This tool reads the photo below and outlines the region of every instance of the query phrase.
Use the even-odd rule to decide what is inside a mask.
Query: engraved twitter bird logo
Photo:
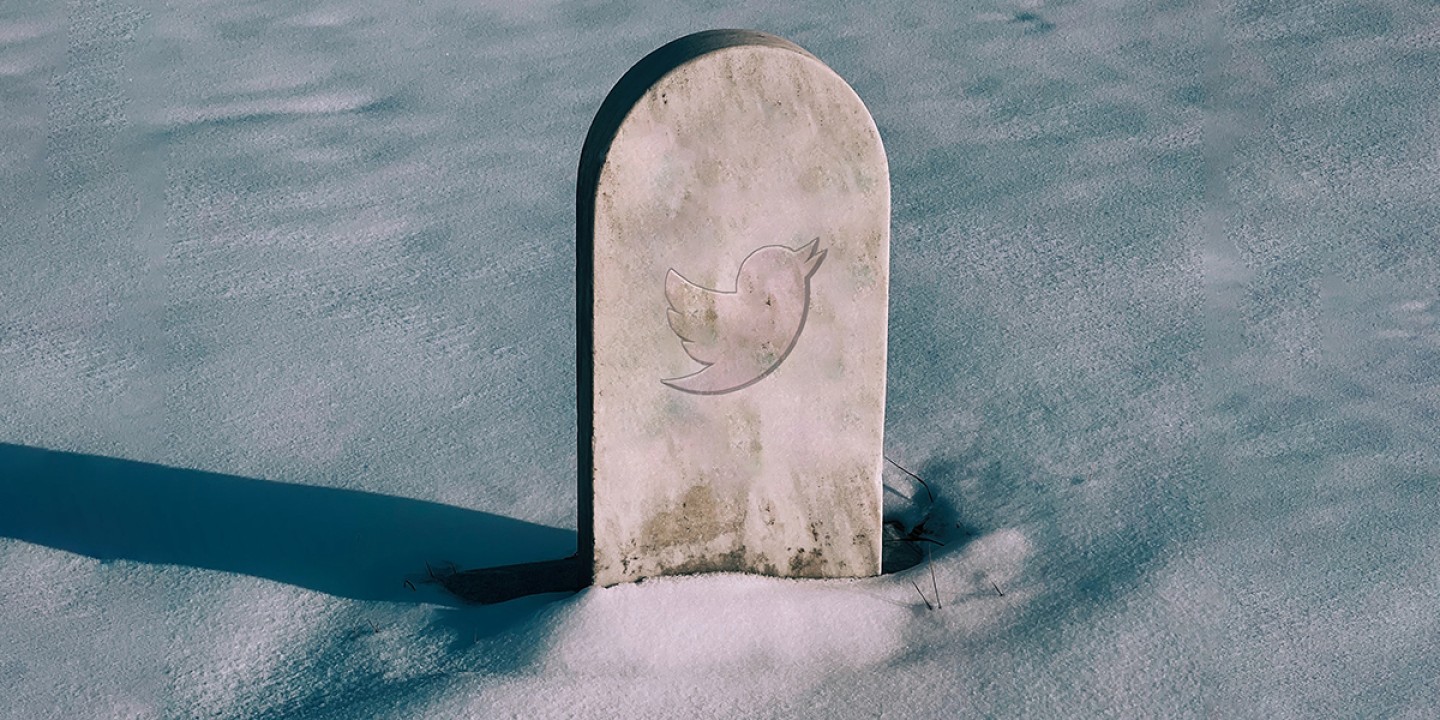
[[[773,244],[756,249],[742,261],[733,291],[712,290],[693,283],[671,268],[666,275],[665,292],[669,307],[667,314],[669,326],[680,339],[683,349],[692,359],[706,367],[694,373],[661,381],[666,385],[684,392],[707,395],[728,393],[748,387],[772,373],[792,351],[806,322],[810,300],[810,280],[829,251],[819,249],[819,238],[797,249]]]

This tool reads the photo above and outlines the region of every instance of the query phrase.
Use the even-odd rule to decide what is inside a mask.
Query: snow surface
[[[6,718],[893,717],[1434,717],[1440,704],[1440,46],[1440,7],[1432,1],[1137,2],[725,3],[10,0],[0,7],[0,715]],[[864,581],[793,581],[730,575],[667,579],[480,608],[459,606],[427,580],[425,565],[471,567],[563,556],[575,542],[573,181],[581,139],[605,92],[632,62],[669,39],[710,27],[758,27],[796,40],[848,78],[873,112],[889,150],[895,204],[886,452],[927,479],[939,498],[928,523],[945,543],[928,565]],[[919,518],[918,487],[889,469],[891,513]]]

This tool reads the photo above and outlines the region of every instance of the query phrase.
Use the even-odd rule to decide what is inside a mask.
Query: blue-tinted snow
[[[1133,2],[794,3],[728,8],[709,3],[11,1],[0,12],[0,568],[0,717],[550,717],[555,716],[1428,717],[1440,694],[1440,151],[1440,7],[1431,2]],[[710,27],[756,27],[795,39],[848,78],[873,112],[889,150],[895,210],[887,450],[936,488],[948,543],[933,560],[944,610],[926,611],[910,579],[929,591],[927,566],[870,581],[802,583],[730,576],[676,579],[477,609],[454,608],[426,582],[424,564],[546,559],[574,535],[573,182],[580,141],[606,90],[633,61],[669,39]],[[917,489],[893,469],[886,480],[905,495]]]

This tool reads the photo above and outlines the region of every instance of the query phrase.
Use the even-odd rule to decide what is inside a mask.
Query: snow
[[[1094,2],[796,3],[724,7],[709,3],[201,2],[13,0],[0,9],[0,607],[0,718],[825,717],[1433,717],[1440,693],[1440,312],[1440,9],[1430,2],[1178,3]],[[927,565],[864,581],[792,581],[733,575],[676,578],[464,608],[428,581],[425,565],[473,567],[562,556],[575,541],[573,180],[580,142],[602,95],[631,63],[671,38],[711,27],[754,27],[795,39],[848,78],[874,114],[889,152],[894,202],[887,454],[928,480],[938,499],[927,523],[943,542]],[[923,490],[890,467],[889,512],[918,521]]]

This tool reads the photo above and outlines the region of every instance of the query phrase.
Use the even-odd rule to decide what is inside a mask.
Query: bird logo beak
[[[810,243],[797,249],[795,252],[804,256],[803,262],[804,272],[804,277],[808,279],[816,271],[829,250],[819,250],[819,243],[820,239],[817,237]]]

